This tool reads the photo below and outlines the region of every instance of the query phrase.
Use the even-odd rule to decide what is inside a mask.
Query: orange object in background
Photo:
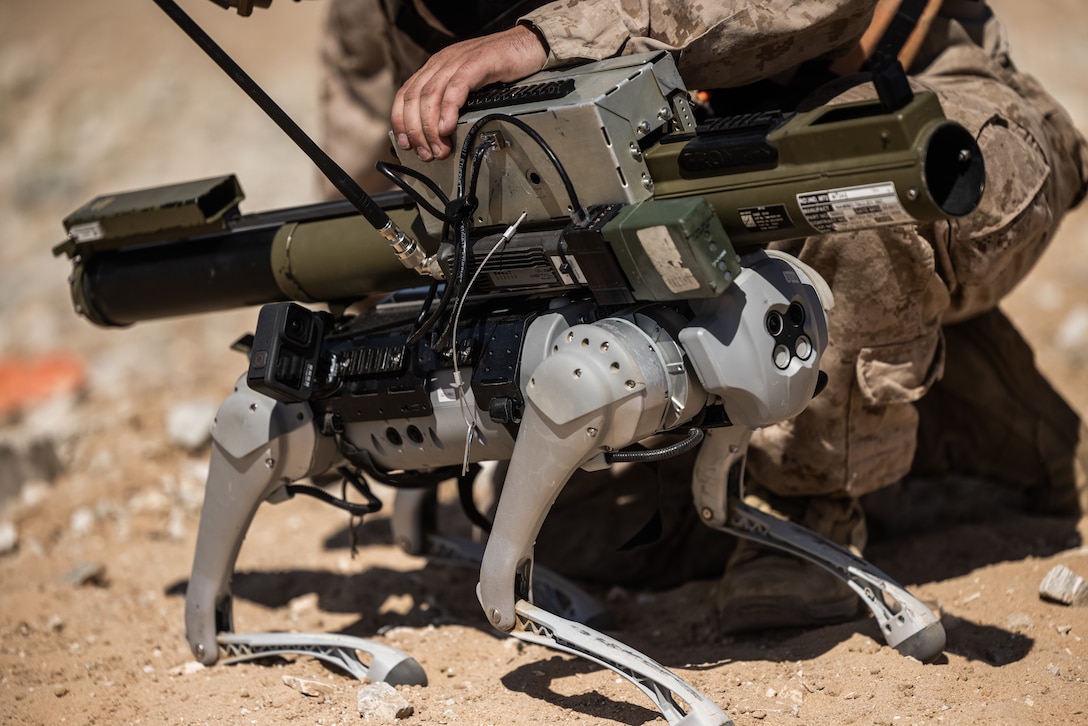
[[[16,357],[0,359],[0,419],[20,412],[55,395],[82,391],[86,384],[86,369],[81,359],[69,353],[58,352],[35,357]]]

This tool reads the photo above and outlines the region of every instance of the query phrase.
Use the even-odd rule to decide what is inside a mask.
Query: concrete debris
[[[284,675],[282,677],[283,683],[304,695],[310,697],[320,697],[323,702],[330,702],[334,693],[337,690],[335,686],[321,681],[310,679],[306,679],[294,676]]]
[[[359,713],[363,720],[388,723],[393,723],[400,719],[408,718],[413,714],[414,708],[402,694],[389,684],[384,682],[378,682],[361,687],[358,692],[357,703]]]
[[[168,435],[171,442],[190,452],[197,451],[210,441],[212,423],[217,412],[217,404],[209,399],[201,399],[177,403],[170,407],[166,415],[166,426]]]
[[[1044,599],[1068,605],[1079,606],[1088,605],[1088,583],[1081,577],[1063,565],[1057,565],[1049,571],[1042,581],[1039,590],[1040,596]]]

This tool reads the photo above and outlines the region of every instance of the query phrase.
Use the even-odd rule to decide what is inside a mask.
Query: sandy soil
[[[22,451],[41,441],[47,463],[21,472],[5,458],[0,523],[16,540],[0,561],[0,724],[279,723],[343,724],[357,721],[356,682],[310,658],[195,670],[183,636],[183,593],[191,565],[208,449],[186,450],[169,437],[167,419],[181,406],[212,407],[228,393],[244,362],[228,345],[254,325],[254,309],[112,330],[97,329],[72,314],[66,286],[67,264],[48,252],[64,236],[60,219],[97,194],[236,172],[247,192],[247,212],[315,201],[317,176],[308,162],[151,3],[7,0],[0,16],[0,212],[6,228],[0,251],[0,352],[7,359],[65,352],[82,360],[88,374],[85,393],[41,402],[0,422],[0,443]],[[710,619],[714,582],[694,582],[669,592],[599,591],[619,625],[615,635],[667,665],[718,703],[739,724],[1088,723],[1088,610],[1043,602],[1036,593],[1042,577],[1057,563],[1088,577],[1088,520],[1034,517],[983,501],[970,519],[884,539],[869,549],[869,558],[925,600],[938,604],[950,642],[936,664],[922,665],[883,645],[872,618],[827,628],[721,638]],[[413,654],[429,673],[429,686],[401,688],[415,710],[403,723],[519,724],[561,722],[644,724],[659,718],[641,694],[607,670],[500,637],[488,627],[474,597],[474,573],[409,557],[390,543],[388,520],[375,516],[362,528],[360,557],[347,550],[347,518],[314,501],[298,500],[259,511],[240,558],[235,586],[238,628],[308,630],[372,637]],[[1088,209],[1070,217],[1049,254],[1004,306],[1035,346],[1041,366],[1080,411],[1088,408]],[[283,3],[246,21],[195,0],[184,4],[305,128],[317,133],[316,49],[323,3]],[[1019,64],[1037,73],[1088,129],[1087,45],[1088,9],[1080,0],[1052,0],[1045,4],[992,1],[1006,17]],[[285,675],[324,681],[331,697],[307,697],[282,682]],[[442,512],[453,532],[466,528],[455,512]]]

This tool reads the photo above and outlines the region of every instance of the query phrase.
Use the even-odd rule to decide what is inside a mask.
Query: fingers
[[[508,31],[454,44],[433,55],[424,66],[406,82],[396,95],[391,120],[397,144],[404,151],[412,150],[424,161],[447,158],[451,150],[449,139],[455,128],[460,111],[470,92],[494,82],[518,80],[542,68],[547,55],[539,38],[528,28],[518,26]]]
[[[448,54],[435,56],[399,90],[394,102],[392,122],[398,145],[402,150],[414,150],[421,159],[428,161],[434,158],[445,158],[450,150],[448,139],[455,126],[459,111],[479,75],[465,58],[450,58]],[[462,80],[466,75],[473,80]]]

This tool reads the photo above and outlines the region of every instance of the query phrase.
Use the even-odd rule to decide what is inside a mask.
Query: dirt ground
[[[66,285],[68,262],[50,256],[64,216],[98,194],[235,172],[247,193],[246,212],[315,201],[317,176],[307,161],[150,1],[5,0],[0,15],[0,217],[6,225],[0,252],[0,353],[6,362],[59,354],[81,362],[87,374],[82,394],[47,398],[0,419],[0,680],[0,724],[345,724],[359,721],[355,681],[309,657],[195,670],[183,634],[183,594],[190,568],[207,465],[208,445],[188,450],[169,434],[169,421],[182,410],[209,411],[228,394],[245,361],[228,346],[256,322],[253,308],[105,331],[73,314]],[[1040,600],[1039,581],[1059,563],[1088,578],[1088,520],[1028,516],[986,499],[962,506],[976,515],[880,540],[867,553],[872,561],[940,610],[949,639],[946,654],[927,666],[884,646],[871,617],[839,626],[737,637],[718,637],[710,617],[714,582],[693,582],[670,591],[597,590],[618,623],[614,634],[676,671],[722,707],[737,724],[1088,724],[1088,607],[1072,608]],[[428,672],[429,686],[401,688],[415,710],[405,724],[654,723],[658,716],[641,694],[610,672],[544,649],[501,638],[489,628],[474,598],[475,573],[409,557],[391,544],[387,518],[373,516],[362,529],[360,556],[349,556],[345,516],[315,501],[299,499],[260,509],[240,556],[235,586],[239,630],[303,630],[369,636],[412,654]],[[1035,347],[1041,368],[1081,412],[1088,407],[1088,208],[1069,217],[1051,251],[1004,306]],[[318,134],[316,54],[324,3],[281,3],[244,21],[200,0],[183,4],[307,130]],[[1088,129],[1088,47],[1082,42],[1088,9],[1082,0],[991,1],[1006,19],[1018,63],[1037,74]],[[326,682],[330,697],[308,697],[285,685],[284,675]],[[450,512],[451,529],[465,529]]]

